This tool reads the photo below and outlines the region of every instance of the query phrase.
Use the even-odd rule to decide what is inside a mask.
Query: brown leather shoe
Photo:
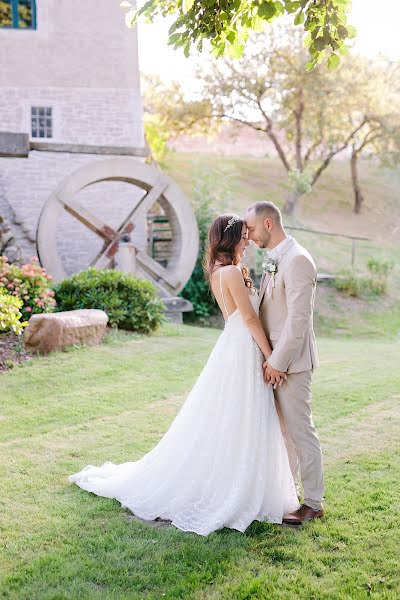
[[[324,513],[322,509],[317,511],[308,506],[304,504],[297,510],[293,513],[283,516],[283,523],[294,525],[302,525],[304,522],[323,517]]]

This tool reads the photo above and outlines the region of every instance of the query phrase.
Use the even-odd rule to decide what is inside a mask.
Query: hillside
[[[388,294],[379,298],[361,299],[349,298],[327,285],[319,285],[316,312],[316,323],[318,332],[326,334],[365,335],[398,337],[400,330],[400,268],[400,246],[398,242],[400,230],[400,173],[381,169],[371,162],[366,161],[359,166],[365,201],[361,214],[357,215],[352,211],[352,193],[348,163],[344,161],[337,161],[330,166],[320,179],[312,193],[302,198],[296,215],[287,219],[285,224],[319,231],[371,238],[367,241],[357,242],[355,267],[357,272],[365,272],[366,260],[371,257],[393,261],[394,268],[390,277]],[[167,161],[166,169],[178,182],[190,198],[194,182],[205,173],[215,173],[217,181],[222,179],[228,182],[231,197],[230,209],[242,213],[250,203],[263,199],[272,200],[282,207],[286,191],[286,179],[284,169],[276,159],[244,156],[225,156],[171,152]],[[310,250],[316,261],[319,272],[337,273],[351,266],[351,241],[347,239],[293,231],[293,236]]]

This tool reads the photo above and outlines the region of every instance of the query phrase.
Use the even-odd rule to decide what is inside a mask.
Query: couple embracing
[[[84,489],[102,497],[114,498],[140,518],[146,520],[165,519],[181,530],[206,535],[224,527],[244,531],[254,520],[299,525],[323,515],[323,468],[321,448],[313,423],[311,405],[311,378],[318,361],[313,325],[313,312],[316,283],[316,267],[310,254],[284,231],[280,210],[271,202],[259,202],[249,208],[244,218],[229,214],[218,216],[210,227],[205,264],[205,275],[225,320],[225,325],[200,375],[168,430],[157,445],[139,460],[116,465],[108,461],[99,467],[90,465],[68,479]],[[251,239],[259,248],[268,249],[259,292],[255,288],[247,270],[241,266],[241,259]],[[303,498],[300,506],[301,487]]]

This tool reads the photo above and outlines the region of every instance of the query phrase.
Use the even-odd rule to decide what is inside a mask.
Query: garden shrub
[[[57,284],[54,288],[58,311],[65,311],[79,309],[101,309],[107,313],[110,325],[118,328],[141,333],[149,333],[157,329],[164,319],[165,308],[161,299],[157,296],[155,287],[148,281],[140,279],[116,270],[90,268],[85,271],[77,273]]]
[[[22,315],[21,310],[23,303],[19,298],[5,293],[0,293],[0,332],[6,332],[11,331],[18,335],[22,333],[23,329],[27,325],[27,321],[21,322]]]
[[[16,264],[10,264],[6,256],[0,256],[0,293],[5,292],[10,295],[21,299],[23,303],[21,310],[22,315],[25,320],[29,319],[31,315],[40,313],[53,311],[55,305],[54,292],[50,287],[51,276],[47,274],[45,269],[41,267],[36,257],[31,258],[31,262],[20,266]]]

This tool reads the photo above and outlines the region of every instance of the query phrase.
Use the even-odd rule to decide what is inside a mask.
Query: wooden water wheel
[[[130,158],[118,158],[94,162],[79,169],[66,178],[53,193],[43,208],[38,224],[37,241],[38,255],[42,264],[55,280],[64,279],[67,274],[57,248],[57,227],[61,216],[65,210],[103,240],[103,246],[99,252],[95,253],[89,265],[99,268],[112,268],[115,264],[119,254],[139,223],[146,222],[147,234],[147,243],[145,247],[135,247],[132,242],[134,257],[130,271],[137,276],[147,278],[155,284],[161,296],[174,296],[181,291],[190,277],[195,265],[199,248],[199,239],[196,219],[190,204],[176,183],[163,172]],[[140,197],[133,208],[128,209],[125,217],[117,228],[109,225],[75,199],[78,193],[89,186],[103,181],[116,181],[130,183],[141,191]],[[154,206],[158,209],[154,215]]]

